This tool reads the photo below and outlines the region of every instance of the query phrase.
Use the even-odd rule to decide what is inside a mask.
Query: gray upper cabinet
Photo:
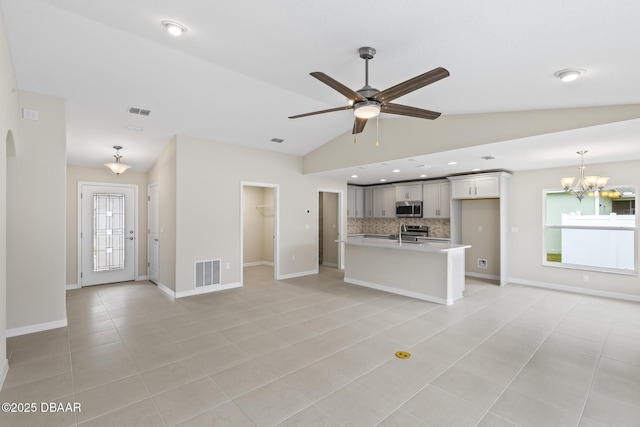
[[[451,185],[451,198],[456,199],[492,198],[500,198],[500,180],[498,175],[485,175],[483,174],[475,176],[470,176],[450,177]]]
[[[371,188],[364,188],[364,216],[365,218],[369,218],[373,217],[373,189]]]
[[[396,191],[394,187],[373,187],[373,217],[382,218],[395,217],[395,213]]]
[[[413,201],[422,200],[422,185],[418,184],[412,185],[399,185],[395,186],[395,201],[406,201],[410,200]]]
[[[423,218],[450,218],[451,191],[449,182],[440,182],[442,183],[424,184],[423,187]]]
[[[352,186],[347,186],[347,217],[364,218],[364,188],[360,187]]]

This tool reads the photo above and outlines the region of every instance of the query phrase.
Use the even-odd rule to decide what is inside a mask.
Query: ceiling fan
[[[370,47],[360,47],[359,56],[365,60],[365,86],[355,92],[322,72],[313,72],[309,74],[348,98],[350,105],[339,107],[292,116],[288,117],[292,119],[337,111],[354,109],[355,119],[352,134],[357,134],[363,131],[368,119],[375,117],[381,112],[433,120],[439,117],[441,113],[413,107],[392,103],[395,99],[449,76],[448,70],[439,67],[401,83],[382,91],[369,86],[368,77],[368,61],[374,57],[376,50]]]

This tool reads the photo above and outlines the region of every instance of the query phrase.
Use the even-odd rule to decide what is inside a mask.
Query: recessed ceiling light
[[[356,174],[352,175],[351,174],[351,178],[358,178],[358,175],[354,175]]]
[[[184,26],[176,22],[166,20],[161,22],[162,24],[172,36],[179,36],[186,32],[187,32],[187,28]]]
[[[422,174],[418,177],[423,178],[425,178],[429,175],[423,174]]]
[[[383,178],[378,181],[382,182],[386,182],[387,180]]]
[[[455,165],[458,163],[455,161],[452,161],[448,162],[448,165]]]
[[[478,168],[475,168],[470,170],[473,172],[479,171],[482,169]]]
[[[394,173],[398,173],[401,171],[399,169],[395,169],[391,171]]]
[[[564,82],[569,82],[575,80],[582,75],[586,73],[586,70],[577,68],[572,68],[570,69],[566,69],[560,70],[554,73],[554,76],[558,77]]]
[[[130,131],[138,132],[142,132],[144,130],[142,129],[144,128],[130,125],[125,125],[125,128]]]

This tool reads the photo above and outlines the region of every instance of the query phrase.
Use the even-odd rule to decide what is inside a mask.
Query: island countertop
[[[392,240],[383,236],[368,237],[367,235],[353,235],[344,240],[338,240],[337,242],[353,245],[386,248],[401,250],[423,252],[442,253],[461,250],[472,247],[470,245],[452,244],[447,242],[427,239],[416,242],[412,241],[404,241],[401,243],[397,240]]]

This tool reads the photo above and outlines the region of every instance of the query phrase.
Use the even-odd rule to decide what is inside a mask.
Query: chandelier
[[[119,175],[124,172],[132,166],[130,165],[122,163],[121,164],[121,160],[122,156],[118,152],[123,148],[120,146],[112,146],[116,150],[116,154],[114,156],[116,162],[107,163],[103,164],[107,167],[114,173],[117,175]]]
[[[579,180],[573,188],[572,187],[576,177],[564,177],[560,179],[562,185],[565,192],[573,194],[579,199],[580,203],[584,197],[591,192],[602,190],[604,186],[606,186],[609,177],[591,176],[585,176],[585,167],[583,157],[587,152],[586,150],[576,152],[581,156],[581,163],[579,167],[580,175]]]

